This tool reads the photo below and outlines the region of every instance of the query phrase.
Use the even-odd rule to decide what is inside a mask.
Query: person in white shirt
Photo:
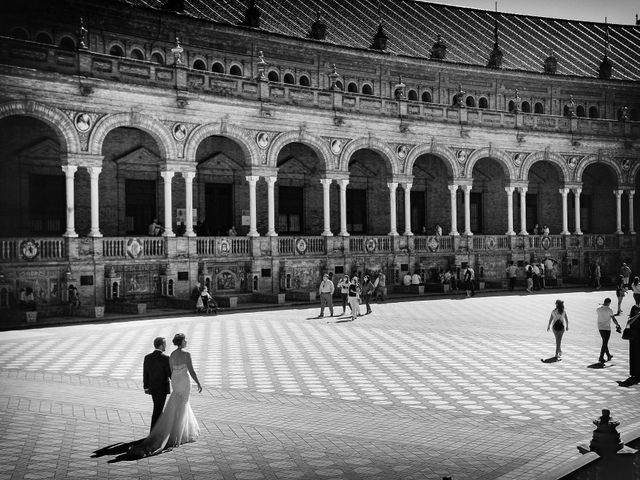
[[[420,275],[416,272],[412,275],[411,280],[411,284],[414,285],[418,285],[421,283],[421,279]]]
[[[404,275],[403,280],[403,285],[407,286],[411,285],[412,278],[410,273],[408,272]]]
[[[619,334],[621,328],[615,317],[611,308],[610,309],[611,299],[606,297],[602,305],[596,309],[597,317],[597,326],[602,339],[602,344],[600,352],[599,361],[602,365],[605,361],[604,355],[608,355],[606,361],[610,361],[612,357],[608,348],[608,343],[611,333],[611,327],[610,322],[613,321],[616,326],[616,330]]]
[[[333,281],[329,280],[329,275],[325,273],[323,276],[323,279],[319,287],[319,292],[321,308],[319,318],[324,317],[324,311],[325,307],[328,307],[330,312],[330,316],[333,316],[333,303],[332,299],[335,288]]]

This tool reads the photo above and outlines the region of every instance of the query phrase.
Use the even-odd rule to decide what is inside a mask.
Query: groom
[[[167,396],[170,392],[170,381],[171,373],[169,357],[163,353],[166,349],[166,342],[164,337],[158,337],[154,339],[155,350],[151,353],[145,356],[143,366],[143,382],[144,392],[151,395],[154,407],[151,422],[151,430],[162,413]]]

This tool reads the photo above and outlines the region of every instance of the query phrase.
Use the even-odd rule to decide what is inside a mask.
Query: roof
[[[610,44],[609,58],[613,65],[612,79],[639,81],[640,74],[640,27],[633,25],[617,25],[529,16],[450,6],[415,0],[382,0],[382,18],[385,32],[388,37],[387,52],[413,57],[428,58],[439,33],[447,47],[447,62],[486,66],[494,43],[494,26],[497,19],[499,30],[499,45],[504,55],[502,67],[507,69],[542,72],[544,60],[553,52],[558,61],[558,74],[597,78],[599,66],[603,59],[607,28]],[[378,0],[259,0],[255,3],[261,13],[259,29],[292,37],[306,38],[319,8],[322,22],[327,25],[326,42],[345,47],[369,48],[379,25]],[[242,23],[249,0],[185,0],[184,14],[205,20],[234,25]],[[117,0],[133,5],[160,9],[166,0]]]

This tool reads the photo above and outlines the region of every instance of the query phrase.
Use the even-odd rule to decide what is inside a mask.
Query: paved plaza
[[[350,323],[341,317],[317,318],[319,307],[79,325],[0,332],[0,453],[0,479],[164,479],[443,479],[536,479],[579,456],[575,445],[590,441],[593,425],[602,408],[609,408],[624,434],[640,427],[640,385],[625,389],[616,383],[628,377],[628,344],[615,333],[611,340],[612,361],[603,368],[593,368],[599,353],[600,337],[596,328],[595,308],[609,292],[579,292],[553,291],[530,295],[418,300],[373,305],[373,313]],[[148,432],[152,403],[142,390],[142,358],[151,351],[153,338],[160,335],[170,340],[176,332],[185,332],[204,392],[192,390],[191,405],[202,427],[200,440],[140,461],[119,461],[114,448],[107,455],[95,456],[95,450],[144,437]],[[545,328],[556,298],[564,298],[571,328],[565,335],[562,360],[554,363],[540,362],[554,354],[554,337]],[[626,314],[632,302],[630,295],[623,305]]]

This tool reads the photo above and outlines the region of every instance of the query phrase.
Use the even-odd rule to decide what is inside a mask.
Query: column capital
[[[175,171],[170,170],[160,171],[161,176],[167,181],[173,178],[175,174]]]
[[[338,179],[338,184],[342,189],[346,189],[349,183],[349,179],[340,179],[339,181]]]
[[[614,188],[613,193],[617,198],[620,198],[622,195],[624,191],[621,189],[615,189]]]
[[[559,193],[564,197],[566,197],[568,194],[570,190],[568,187],[564,187],[559,189]]]
[[[473,185],[472,185],[466,184],[468,185],[462,185],[462,187],[463,191],[467,192],[471,192],[472,188],[473,190]]]
[[[333,179],[327,178],[321,178],[320,181],[324,188],[329,188],[331,184],[333,181]]]
[[[402,188],[406,191],[410,191],[412,187],[412,182],[404,182],[406,183],[402,183]]]
[[[264,178],[267,184],[269,185],[273,185],[276,183],[277,179],[277,177],[275,176],[265,176]],[[248,176],[247,179],[249,178]]]
[[[397,189],[398,183],[396,182],[388,182],[387,185],[390,190],[394,190]]]
[[[512,195],[515,190],[515,187],[511,186],[507,186],[509,187],[504,187],[505,191],[507,194]]]
[[[574,195],[579,196],[581,194],[582,190],[582,188],[580,187],[574,187],[571,189],[574,194]]]
[[[87,169],[91,178],[99,176],[102,170],[102,167],[100,166],[94,166],[90,167],[87,167]]]
[[[455,194],[457,191],[459,187],[459,185],[455,184],[449,184],[448,187],[449,191],[450,189],[451,194]]]
[[[68,153],[62,157],[64,162],[65,160],[68,165],[73,165],[81,167],[101,166],[103,161],[104,157],[103,155],[97,155],[86,153]]]
[[[256,175],[249,175],[245,177],[246,181],[250,183],[257,183],[260,177]]]
[[[66,175],[71,175],[75,174],[78,168],[78,166],[74,165],[62,165],[61,168]]]
[[[519,186],[518,189],[521,195],[527,194],[528,188],[527,186]]]
[[[627,193],[630,198],[634,198],[633,197],[635,194],[635,189],[629,189],[631,190],[627,190]]]
[[[184,171],[183,170],[182,175],[186,182],[187,181],[193,181],[196,175],[196,172],[194,171]]]

